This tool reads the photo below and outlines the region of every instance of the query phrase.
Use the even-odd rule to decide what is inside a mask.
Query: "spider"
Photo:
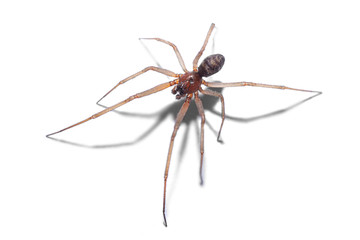
[[[238,87],[246,86],[293,90],[307,92],[312,92],[320,94],[322,92],[287,87],[285,86],[264,84],[249,82],[232,82],[228,83],[216,82],[208,82],[202,78],[212,76],[221,70],[224,64],[225,60],[224,56],[220,54],[214,54],[205,58],[198,67],[198,62],[206,47],[209,39],[215,27],[213,22],[209,29],[204,42],[200,50],[195,57],[193,61],[192,71],[188,71],[185,65],[182,57],[177,47],[172,43],[160,38],[140,38],[147,40],[156,40],[172,47],[182,68],[184,73],[178,74],[160,67],[150,66],[120,81],[109,91],[101,98],[97,102],[97,104],[111,92],[120,85],[125,83],[148,71],[154,71],[176,79],[171,81],[157,85],[157,86],[131,96],[126,99],[95,114],[81,121],[63,129],[45,136],[53,139],[51,136],[59,133],[84,123],[88,121],[99,117],[135,99],[141,98],[168,88],[173,86],[171,92],[175,95],[177,100],[184,98],[184,102],[177,115],[173,131],[171,137],[167,158],[164,176],[163,197],[163,207],[162,211],[165,226],[167,226],[166,213],[166,188],[174,141],[180,125],[189,107],[191,100],[194,99],[196,106],[201,117],[200,158],[200,183],[203,184],[202,172],[204,152],[204,131],[205,117],[203,105],[199,97],[199,92],[203,94],[219,98],[221,102],[221,111],[222,121],[218,132],[217,139],[219,141],[221,132],[225,118],[225,111],[224,98],[221,93],[207,89],[203,89],[202,85],[213,88]]]

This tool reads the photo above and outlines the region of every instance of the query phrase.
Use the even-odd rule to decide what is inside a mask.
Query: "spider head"
[[[194,93],[194,92],[198,91],[202,82],[202,79],[198,72],[188,72],[182,75],[181,75],[179,79],[179,83],[172,89],[172,93],[176,95],[176,99],[180,99],[188,94]]]
[[[198,68],[198,72],[201,77],[207,77],[212,75],[220,71],[224,64],[225,60],[224,56],[220,54],[213,54],[215,55],[211,55],[205,58]]]

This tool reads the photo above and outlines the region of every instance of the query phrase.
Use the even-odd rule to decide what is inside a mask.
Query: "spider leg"
[[[102,97],[97,101],[97,104],[101,105],[98,103],[104,98],[111,92],[120,85],[142,74],[150,70],[155,71],[168,76],[173,77],[179,77],[179,75],[172,72],[173,71],[168,70],[153,66],[149,66],[138,72],[122,80],[117,84],[109,91]]]
[[[46,137],[51,137],[49,136],[54,135],[84,123],[92,119],[94,119],[103,115],[135,99],[147,96],[165,89],[178,83],[178,79],[174,80],[166,83],[160,84],[154,87],[144,91],[131,96],[124,100],[99,112],[77,123],[58,131],[50,134],[46,135]]]
[[[192,96],[192,94],[189,94],[177,115],[173,132],[171,138],[166,164],[164,178],[164,184],[163,203],[163,209],[164,225],[167,226],[166,216],[165,212],[166,200],[166,187],[169,169],[170,163],[173,147],[175,137],[180,125],[180,124],[184,117],[188,109]]]
[[[234,87],[251,86],[256,87],[271,88],[280,89],[285,90],[283,89],[291,90],[307,92],[314,92],[320,94],[322,93],[319,91],[308,90],[292,88],[284,86],[278,85],[272,85],[259,83],[247,82],[235,82],[231,83],[211,82],[207,82],[204,80],[201,82],[206,86],[216,88]]]
[[[215,26],[215,25],[216,24],[212,23],[208,32],[205,40],[202,47],[198,53],[193,61],[193,70],[196,71],[197,71],[198,66],[198,62],[203,53],[208,42],[210,36]]]
[[[166,40],[159,38],[139,38],[139,40],[154,40],[162,42],[169,45],[173,48],[178,59],[179,63],[181,66],[184,72],[188,72],[188,70],[186,68],[185,64],[181,55],[178,49],[175,44],[172,43]]]
[[[225,109],[224,98],[222,94],[215,91],[212,91],[208,89],[204,90],[200,87],[200,89],[199,89],[202,94],[207,95],[214,96],[220,98],[221,102],[221,110],[222,120],[220,128],[218,134],[217,141],[220,141],[220,137],[223,125],[225,118]]]
[[[201,131],[200,150],[201,157],[200,162],[200,172],[199,170],[200,178],[200,184],[203,185],[203,181],[202,170],[203,164],[204,146],[204,132],[205,116],[204,109],[201,101],[199,97],[198,96],[198,92],[195,92],[195,102],[199,113],[201,117]]]

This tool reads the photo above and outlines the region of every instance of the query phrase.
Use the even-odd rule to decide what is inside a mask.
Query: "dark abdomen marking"
[[[211,55],[205,58],[198,68],[198,73],[199,73],[201,77],[207,77],[212,75],[220,71],[224,64],[225,60],[224,56],[220,54],[213,54],[215,55]]]

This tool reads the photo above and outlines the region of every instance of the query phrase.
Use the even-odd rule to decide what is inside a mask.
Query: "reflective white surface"
[[[358,28],[359,9],[355,1],[332,2],[326,1],[305,1],[298,3],[283,1],[252,1],[248,3],[230,3],[218,1],[181,1],[177,3],[154,1],[115,2],[64,1],[60,3],[42,1],[14,1],[0,4],[1,33],[0,46],[1,105],[0,212],[0,239],[183,239],[187,238],[258,239],[359,239],[359,168],[358,146],[359,126],[358,103],[360,40]],[[214,52],[223,54],[226,59],[224,68],[211,79],[227,82],[249,81],[322,91],[323,94],[281,114],[268,114],[291,106],[312,95],[306,93],[256,88],[236,88],[223,90],[227,115],[222,133],[223,144],[216,142],[216,132],[220,124],[220,117],[210,111],[220,112],[220,104],[210,105],[206,113],[208,124],[205,128],[205,186],[199,187],[199,123],[195,109],[180,129],[174,147],[168,186],[168,229],[162,225],[162,199],[164,167],[175,115],[180,103],[168,90],[153,96],[135,101],[119,110],[133,114],[123,115],[112,113],[57,136],[72,142],[109,147],[99,148],[80,147],[49,140],[45,135],[73,124],[102,109],[95,102],[120,80],[154,63],[154,58],[165,68],[177,72],[181,69],[171,48],[158,42],[146,42],[150,55],[139,41],[138,37],[161,37],[176,44],[189,70],[212,21],[217,25]],[[170,79],[155,73],[148,73],[121,87],[105,100],[106,104],[113,104],[136,92],[143,90]],[[212,54],[212,38],[204,55]]]

